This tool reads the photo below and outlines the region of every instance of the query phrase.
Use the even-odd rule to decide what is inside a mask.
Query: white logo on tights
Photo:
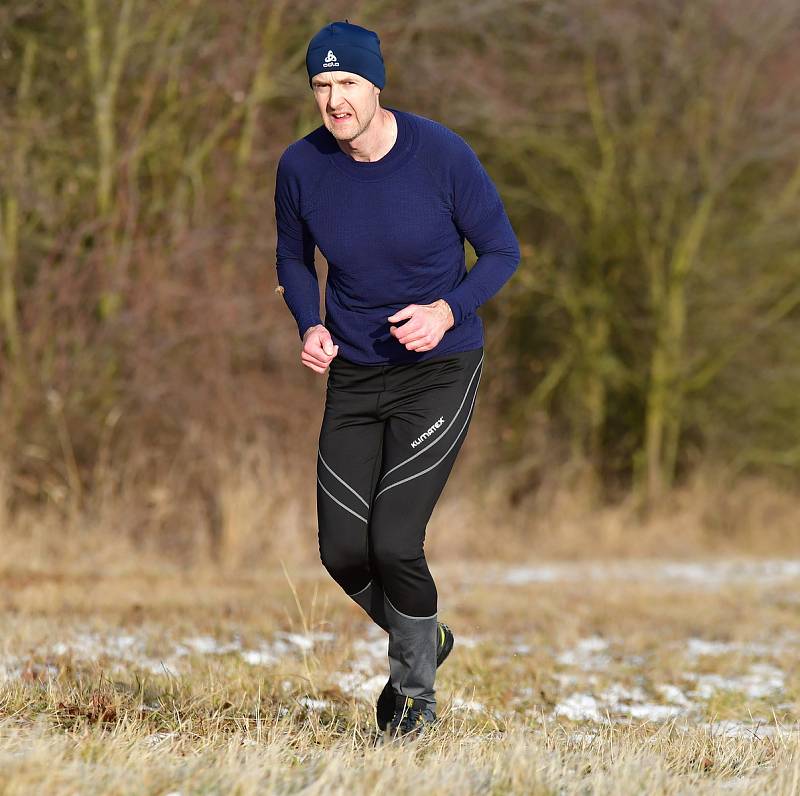
[[[411,444],[412,447],[416,447],[428,437],[432,435],[444,422],[444,418],[440,417],[428,430],[424,432],[414,441]]]

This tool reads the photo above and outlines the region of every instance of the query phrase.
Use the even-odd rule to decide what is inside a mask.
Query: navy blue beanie
[[[310,85],[312,77],[322,72],[341,70],[361,75],[381,89],[385,86],[385,67],[380,48],[380,40],[376,33],[360,26],[352,24],[345,20],[331,23],[320,30],[309,42],[306,57],[306,63]]]

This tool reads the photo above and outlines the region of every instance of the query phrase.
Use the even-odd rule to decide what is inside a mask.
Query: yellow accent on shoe
[[[439,628],[441,639],[440,645],[444,645],[445,641],[445,635],[444,628],[440,625],[439,624]]]

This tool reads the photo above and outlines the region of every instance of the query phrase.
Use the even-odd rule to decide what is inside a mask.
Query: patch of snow
[[[784,688],[785,682],[784,673],[776,667],[765,663],[755,663],[750,668],[749,673],[738,677],[726,677],[712,673],[706,673],[700,674],[692,672],[683,674],[685,678],[695,682],[696,686],[695,690],[687,693],[692,696],[697,696],[704,699],[711,698],[716,692],[725,690],[740,692],[751,698],[761,698],[773,696]]]
[[[58,666],[50,663],[40,663],[24,658],[15,658],[10,655],[6,662],[0,664],[0,682],[7,682],[19,680],[23,676],[32,677],[39,679],[53,679],[57,677],[60,671]],[[14,661],[18,661],[15,666]]]
[[[558,581],[607,580],[652,581],[658,579],[685,583],[704,588],[719,588],[726,585],[752,581],[770,582],[800,579],[800,559],[722,559],[687,561],[666,561],[654,559],[633,560],[597,562],[558,562],[497,568],[481,579],[505,584],[523,586],[528,584]]]
[[[289,632],[282,632],[282,631],[275,634],[277,638],[282,639],[298,647],[303,650],[309,650],[313,648],[314,644],[314,639],[306,635]]]
[[[734,582],[740,582],[744,580],[781,579],[794,579],[800,577],[800,559],[778,559],[726,560],[725,559],[705,562],[669,562],[660,565],[660,571],[666,577],[690,581],[700,584]]]
[[[775,645],[770,645],[753,642],[730,642],[709,640],[693,637],[687,640],[687,653],[690,657],[709,656],[718,656],[734,652],[755,655],[769,655],[775,651]]]
[[[292,655],[300,651],[309,651],[320,641],[330,641],[335,639],[335,634],[328,632],[312,632],[308,634],[302,634],[283,631],[279,631],[274,634],[274,640],[270,642],[262,641],[258,648],[239,652],[243,660],[250,665],[259,666],[264,666],[276,663],[282,658]]]
[[[116,658],[117,662],[113,667],[114,671],[123,671],[131,665],[157,674],[164,674],[164,664],[168,669],[170,674],[175,674],[179,667],[176,661],[170,660],[165,664],[161,659],[150,657],[145,654],[146,638],[126,634],[103,634],[92,632],[76,632],[70,640],[56,642],[50,646],[48,654],[59,656],[70,654],[75,660],[86,661],[97,661],[102,657]]]
[[[553,711],[555,715],[562,715],[573,721],[587,720],[596,721],[600,721],[602,718],[598,701],[595,697],[589,694],[574,693],[556,705]]]
[[[672,705],[664,705],[650,702],[646,693],[640,686],[628,687],[618,683],[614,683],[601,692],[600,697],[608,708],[609,712],[626,715],[635,719],[660,721],[683,712],[683,707]]]
[[[456,696],[451,699],[451,708],[454,710],[464,710],[474,712],[486,712],[485,706],[481,703],[476,701],[466,700],[460,697]]]
[[[597,683],[597,676],[593,674],[583,677],[572,673],[562,672],[555,672],[549,675],[562,686],[573,686],[583,682],[593,683]]]
[[[109,635],[103,636],[98,633],[90,632],[77,632],[72,640],[67,642],[58,642],[51,646],[51,652],[55,655],[71,654],[75,658],[87,660],[95,660],[104,655],[114,655],[125,658],[129,657],[135,646],[137,641],[136,637],[127,634],[123,635]]]
[[[599,733],[589,730],[579,730],[570,733],[567,737],[569,741],[584,743],[588,741],[590,743],[599,737]]]
[[[166,675],[176,677],[181,669],[177,661],[167,660],[148,659],[132,661],[137,667],[156,675]],[[124,666],[116,666],[117,670],[124,669]]]
[[[248,664],[254,666],[264,666],[276,663],[280,659],[271,649],[265,646],[260,649],[254,650],[242,650],[240,654],[243,661]]]
[[[559,654],[556,659],[560,664],[575,666],[585,670],[606,668],[611,662],[611,657],[604,651],[608,649],[609,642],[601,637],[595,635],[578,641],[574,649],[565,651]]]
[[[762,777],[754,777],[743,775],[719,779],[715,780],[715,789],[722,791],[740,792],[750,794],[761,792],[765,790],[765,783]]]
[[[574,721],[586,720],[600,722],[609,717],[617,716],[639,720],[662,721],[685,712],[691,704],[683,698],[685,703],[665,705],[649,701],[646,691],[639,685],[629,686],[619,683],[613,683],[594,694],[574,692],[554,708],[553,715],[562,715]],[[675,693],[669,690],[666,692],[676,697]]]
[[[353,641],[352,645],[353,649],[372,658],[379,659],[386,659],[388,655],[388,637],[385,633],[382,638],[373,640],[357,639]]]
[[[642,701],[647,699],[646,692],[639,686],[635,686],[630,688],[620,683],[613,683],[600,693],[600,698],[604,701],[610,703],[616,703],[623,700],[634,701]]]
[[[753,738],[760,738],[777,735],[782,732],[789,733],[799,731],[797,726],[779,727],[765,718],[747,722],[732,720],[723,720],[715,722],[706,722],[698,724],[696,728],[705,730],[710,734],[714,736]]]
[[[559,579],[563,577],[562,567],[534,565],[534,566],[511,567],[506,571],[501,581],[509,585],[521,585],[536,582],[551,582]]]
[[[149,746],[155,746],[167,739],[178,736],[178,733],[173,731],[156,732],[148,735],[143,739],[145,744]]]
[[[679,687],[673,684],[662,684],[654,686],[656,691],[657,690],[667,702],[686,707],[690,707],[694,704],[687,698]]]
[[[237,639],[229,643],[222,643],[216,639],[207,635],[193,637],[185,638],[177,646],[174,654],[181,656],[189,654],[193,651],[199,654],[209,655],[213,654],[220,655],[241,650],[241,642]]]
[[[623,712],[635,719],[660,722],[685,712],[685,708],[675,705],[666,705],[655,703],[643,703],[625,706],[620,708],[618,712]]]
[[[362,672],[354,671],[340,672],[334,673],[331,677],[331,681],[343,692],[351,695],[359,699],[369,700],[381,692],[386,682],[388,675],[377,675],[366,677]]]
[[[311,697],[301,697],[297,699],[298,703],[311,710],[322,710],[330,706],[330,702],[326,700],[310,698]]]
[[[352,648],[361,656],[348,661],[348,670],[334,673],[331,677],[332,682],[342,691],[358,699],[368,701],[376,697],[384,687],[388,673],[388,635],[378,627],[380,635],[371,630],[372,639],[355,639],[352,644]],[[379,669],[384,669],[385,673],[375,673]]]

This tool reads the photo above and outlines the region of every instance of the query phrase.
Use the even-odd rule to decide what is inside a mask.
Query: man
[[[467,432],[483,368],[483,324],[475,309],[498,291],[519,266],[520,248],[495,186],[466,141],[440,123],[408,112],[380,106],[379,95],[386,81],[378,34],[346,21],[327,25],[309,41],[305,66],[323,124],[285,149],[278,163],[275,192],[278,287],[294,317],[302,341],[301,362],[317,373],[329,372],[317,461],[317,506],[320,558],[333,579],[388,633],[389,679],[376,705],[378,727],[396,736],[415,737],[436,720],[435,671],[453,646],[453,632],[437,618],[437,591],[422,550],[426,526]],[[315,245],[328,261],[324,324],[320,317],[320,297],[314,257]],[[477,251],[478,260],[467,274],[464,253],[465,237]]]

